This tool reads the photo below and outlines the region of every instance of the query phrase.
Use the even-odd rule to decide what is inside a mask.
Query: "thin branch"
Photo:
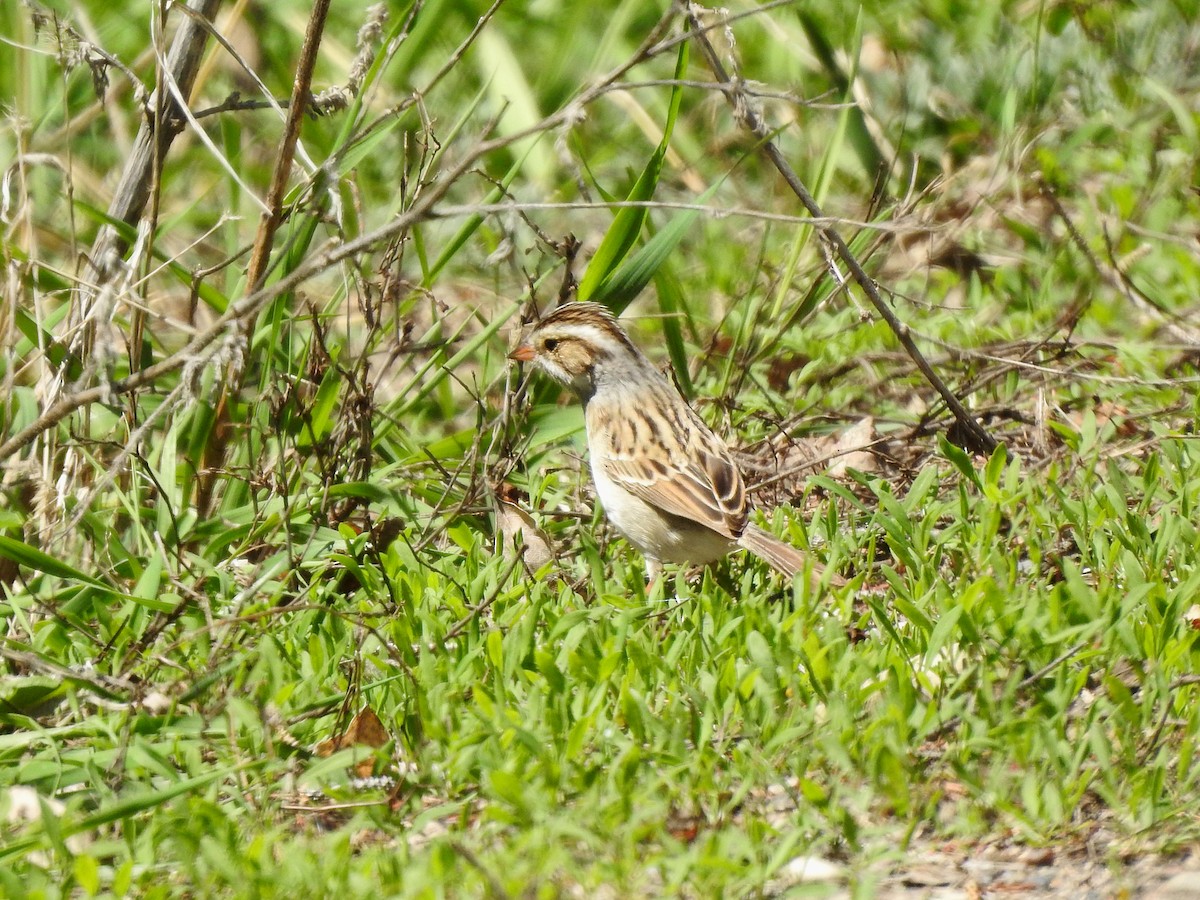
[[[284,135],[281,141],[271,184],[247,272],[247,283],[252,291],[260,288],[265,277],[269,248],[282,218],[282,206],[288,183],[304,113],[310,103],[312,75],[331,0],[315,0],[301,52],[287,114]]]
[[[385,225],[342,243],[330,240],[289,273],[230,304],[219,318],[182,348],[151,366],[106,384],[81,390],[59,400],[43,410],[36,420],[0,444],[0,463],[14,455],[40,435],[83,407],[127,393],[151,384],[163,376],[203,361],[210,355],[209,347],[230,330],[251,319],[276,298],[291,291],[334,265],[385,244],[410,230],[413,226],[436,216],[439,203],[457,182],[475,167],[480,159],[533,135],[573,124],[578,119],[579,111],[607,91],[610,85],[631,69],[660,51],[656,43],[672,17],[667,12],[635,53],[557,111],[535,124],[504,136],[490,139],[486,136],[471,145],[458,162],[444,171],[425,188],[414,205]]]
[[[873,279],[867,273],[836,229],[825,224],[819,228],[821,235],[834,250],[855,281],[890,328],[922,374],[937,391],[974,447],[989,454],[997,448],[997,442],[965,408],[932,368],[913,340],[905,323],[901,322],[886,303]],[[740,78],[731,77],[720,60],[708,37],[709,29],[698,20],[697,6],[687,3],[683,9],[692,30],[692,36],[726,96],[739,123],[759,140],[759,148],[777,170],[804,207],[817,219],[825,219],[821,208],[798,177],[772,139],[773,132],[751,102]]]
[[[515,201],[499,203],[480,203],[468,205],[446,206],[437,211],[435,218],[454,218],[467,216],[564,210],[571,211],[602,209],[612,211],[624,208],[653,209],[699,212],[717,219],[736,217],[750,218],[762,221],[824,228],[836,225],[847,225],[865,230],[904,235],[929,235],[943,229],[945,225],[909,225],[893,222],[871,222],[838,217],[815,218],[742,207],[721,207],[708,204],[657,200],[647,201],[614,200],[610,201],[573,201],[565,202]]]

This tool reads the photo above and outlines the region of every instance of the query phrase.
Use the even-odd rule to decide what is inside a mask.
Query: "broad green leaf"
[[[695,392],[690,378],[689,361],[684,341],[680,318],[687,310],[687,306],[680,283],[668,265],[664,264],[653,274],[660,308],[663,313],[661,324],[665,341],[676,379],[684,396],[690,398]]]
[[[0,555],[20,565],[57,577],[90,585],[111,591],[110,587],[100,579],[86,574],[23,542],[0,534]]]
[[[596,290],[591,299],[604,304],[618,313],[626,307],[651,280],[691,229],[699,211],[688,209],[680,212],[675,216],[634,254]],[[720,186],[721,182],[717,182],[696,200],[699,205],[707,202]]]
[[[82,363],[76,354],[70,353],[65,346],[52,335],[40,328],[35,320],[22,308],[18,306],[14,312],[15,323],[18,329],[28,340],[32,346],[42,348],[50,362],[56,368],[66,365],[66,377],[70,380],[78,379],[82,373]],[[60,309],[60,315],[66,313],[69,307],[65,305]]]
[[[132,595],[143,600],[155,600],[159,598],[164,568],[164,561],[162,555],[154,552],[146,562],[145,567],[140,578],[134,587]]]
[[[597,296],[600,288],[612,276],[638,239],[648,215],[647,209],[641,206],[619,208],[613,221],[592,258],[580,283],[578,293],[580,299],[601,302]],[[681,102],[682,88],[678,83],[672,91],[667,119],[660,143],[627,197],[626,201],[641,203],[650,201],[654,196]],[[678,82],[683,79],[687,71],[688,43],[683,41],[679,47],[674,77]],[[609,303],[610,307],[618,313],[623,306]]]
[[[950,461],[959,472],[972,484],[977,487],[982,487],[983,483],[970,455],[961,448],[949,441],[943,434],[938,433],[938,447],[943,456]]]

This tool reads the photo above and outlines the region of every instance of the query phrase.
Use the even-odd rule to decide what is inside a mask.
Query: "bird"
[[[645,557],[648,584],[655,584],[665,563],[709,564],[738,547],[751,551],[789,579],[809,568],[813,589],[821,582],[823,568],[810,562],[806,554],[754,524],[743,477],[726,444],[689,405],[677,389],[644,355],[608,308],[592,301],[567,302],[524,328],[508,358],[533,365],[574,392],[584,406],[589,462],[596,493],[609,520]]]

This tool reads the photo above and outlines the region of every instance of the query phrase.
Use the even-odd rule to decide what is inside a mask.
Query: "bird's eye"
[[[553,352],[559,344],[559,340],[552,338],[545,338],[542,345],[544,349],[549,352]]]

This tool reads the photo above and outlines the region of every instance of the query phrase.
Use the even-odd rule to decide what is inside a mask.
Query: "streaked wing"
[[[724,445],[692,411],[688,409],[691,427],[675,434],[687,434],[691,447],[672,446],[666,458],[645,454],[635,456],[612,447],[602,454],[605,471],[619,485],[640,499],[670,514],[694,521],[735,541],[741,534],[748,518],[743,480]]]

